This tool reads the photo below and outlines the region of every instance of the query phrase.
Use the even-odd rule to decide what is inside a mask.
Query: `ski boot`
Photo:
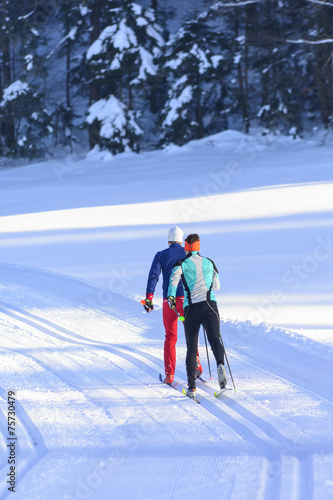
[[[166,375],[165,380],[164,378],[163,383],[170,385],[174,382],[174,375]]]
[[[196,357],[196,370],[195,377],[196,379],[200,377],[201,377],[201,376],[203,372],[203,371],[199,358],[198,354]]]
[[[217,367],[218,382],[219,382],[220,389],[222,389],[226,387],[227,381],[227,376],[225,368],[223,364],[219,364]]]
[[[186,393],[187,396],[192,399],[196,399],[196,389],[188,389]]]

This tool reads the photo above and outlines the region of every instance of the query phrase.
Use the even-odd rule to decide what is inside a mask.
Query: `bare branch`
[[[333,7],[333,3],[326,2],[326,0],[307,0],[308,2],[321,5],[324,6],[328,6]]]
[[[247,4],[263,3],[263,0],[244,0],[246,1],[238,2],[226,2],[220,1],[210,7],[210,9],[217,9],[221,7],[235,7],[249,5]]]
[[[208,12],[211,12],[216,11],[220,9],[227,8],[240,7],[248,5],[253,4],[263,3],[266,0],[244,0],[246,1],[236,2],[227,2],[219,1],[215,4],[211,6],[197,18],[201,19],[207,16]]]
[[[297,40],[293,40],[287,39],[287,42],[297,44],[306,44],[315,45],[329,43],[333,43],[333,39],[332,38],[330,39],[321,40],[315,41],[305,40],[301,39]]]

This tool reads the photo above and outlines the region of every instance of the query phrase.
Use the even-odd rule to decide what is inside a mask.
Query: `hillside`
[[[91,153],[86,159],[45,162],[0,172],[0,239],[1,473],[0,498],[10,498],[6,476],[9,472],[7,440],[8,391],[15,391],[17,450],[16,500],[129,499],[164,499],[219,498],[227,500],[328,500],[332,498],[333,423],[332,356],[333,332],[331,279],[333,267],[332,230],[333,208],[332,147],[305,141],[272,137],[260,138],[229,131],[181,147],[140,154],[112,155]],[[163,332],[160,285],[153,314],[144,314],[138,300],[144,296],[148,270],[155,251],[165,248],[168,228],[177,223],[187,234],[195,230],[201,237],[201,253],[214,259],[221,275],[221,289],[217,297],[222,318],[221,329],[237,390],[231,391],[219,401],[212,396],[217,386],[215,367],[210,381],[202,337],[200,352],[206,383],[198,382],[199,405],[180,394],[186,384],[184,335],[180,323],[176,375],[179,392],[158,382],[158,374],[163,371]]]

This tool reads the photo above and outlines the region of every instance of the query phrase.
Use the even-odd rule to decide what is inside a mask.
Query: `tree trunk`
[[[3,29],[1,36],[2,64],[2,75],[3,89],[5,89],[12,83],[11,66],[11,46],[9,37]],[[4,138],[4,143],[6,147],[11,151],[14,146],[15,142],[15,134],[14,117],[9,115],[6,119],[2,121],[1,126],[1,133]],[[4,20],[8,15],[6,2],[2,2],[1,12]]]
[[[242,66],[240,59],[238,63],[237,67],[239,87],[239,99],[240,105],[242,112],[243,122],[246,133],[248,133],[249,129],[248,99],[248,94],[247,96],[248,89],[247,72],[248,64],[247,41],[245,38],[245,50],[243,54],[244,62],[244,74]],[[239,21],[236,16],[235,23],[235,38],[238,38],[239,34]]]
[[[100,24],[101,8],[101,4],[100,0],[95,0],[92,8],[90,20],[90,25],[91,29],[90,36],[90,44],[94,43],[100,34]],[[91,105],[96,102],[100,99],[100,87],[95,83],[94,78],[95,76],[94,71],[90,65],[89,74],[89,104]],[[93,149],[96,145],[100,144],[100,129],[97,123],[93,122],[89,127],[89,143],[90,149]]]
[[[250,124],[249,94],[249,49],[253,45],[256,38],[256,23],[257,13],[256,6],[246,5],[245,10],[245,40],[244,63],[244,116],[245,132],[249,134]]]
[[[331,123],[333,114],[333,90],[332,92],[333,80],[332,71],[327,62],[330,58],[330,46],[324,47],[320,45],[315,48],[315,79],[321,111],[321,115],[323,123],[326,128]]]
[[[71,49],[70,44],[71,43],[67,42],[66,53],[66,118],[67,116],[66,124],[69,134],[65,129],[65,136],[69,143],[71,153],[73,152],[72,145],[72,120],[73,112],[72,114],[71,91],[71,81],[70,77],[71,65]]]
[[[11,71],[10,48],[10,42],[9,37],[3,34],[2,41],[3,67],[3,85],[4,89],[8,87],[12,82],[11,79]],[[15,143],[15,134],[14,117],[10,115],[7,116],[5,121],[2,122],[2,134],[4,137],[6,147],[11,151]]]
[[[71,106],[71,84],[70,80],[71,62],[71,52],[70,43],[67,43],[66,52],[66,107],[69,109]]]
[[[157,13],[158,5],[158,0],[151,0],[151,8],[155,11],[155,15]]]
[[[198,124],[198,139],[200,139],[204,137],[204,132],[203,115],[202,110],[201,95],[202,93],[200,88],[198,88],[197,95],[196,115],[196,119]]]
[[[321,115],[323,123],[326,128],[332,122],[333,110],[333,91],[332,48],[330,43],[326,43],[322,44],[314,45],[315,67],[315,80],[321,111]],[[328,16],[328,10],[323,6],[315,10],[315,22],[314,26],[318,34],[318,37],[323,40],[328,37],[332,30],[331,23],[332,18]]]

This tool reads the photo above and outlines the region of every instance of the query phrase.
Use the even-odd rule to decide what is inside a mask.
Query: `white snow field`
[[[209,499],[234,500],[331,500],[333,496],[333,313],[333,146],[308,141],[269,137],[259,139],[230,131],[179,148],[172,145],[163,151],[115,156],[94,152],[79,161],[52,161],[0,171],[0,462],[1,470],[0,497],[21,500],[147,500]],[[221,316],[221,330],[237,390],[217,399],[212,396],[218,384],[212,354],[213,381],[209,377],[204,342],[200,335],[200,355],[207,383],[198,382],[199,405],[180,393],[186,384],[184,332],[180,322],[177,349],[177,391],[159,382],[158,374],[163,371],[163,330],[161,308],[161,283],[156,291],[154,312],[145,315],[139,300],[144,297],[148,270],[156,252],[166,247],[168,229],[175,224],[201,236],[201,253],[213,259],[220,271],[221,289],[217,294]],[[15,438],[8,434],[8,390],[15,393]],[[15,494],[10,491],[10,460],[12,450],[15,456]]]

